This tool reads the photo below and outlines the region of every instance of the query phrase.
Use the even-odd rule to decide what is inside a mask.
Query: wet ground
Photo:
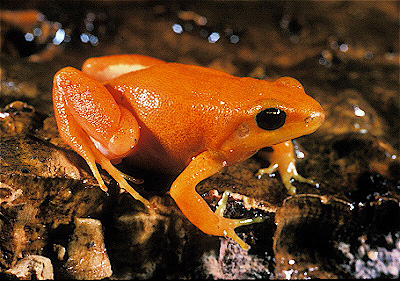
[[[205,1],[198,3],[188,1],[160,2],[92,1],[72,2],[55,1],[5,2],[1,16],[0,169],[0,276],[7,278],[26,276],[85,279],[172,278],[209,278],[222,279],[265,278],[398,278],[400,270],[400,163],[398,159],[400,143],[399,56],[399,4],[391,1],[289,1],[247,2]],[[104,174],[111,191],[107,195],[100,190],[83,160],[63,144],[56,129],[51,100],[52,77],[56,71],[65,66],[79,67],[89,57],[122,53],[136,53],[156,57],[167,61],[194,64],[219,69],[234,75],[272,80],[282,76],[293,76],[302,83],[307,93],[320,102],[327,115],[325,122],[317,132],[295,140],[297,164],[300,173],[317,181],[318,187],[295,182],[299,194],[288,198],[278,173],[257,178],[254,173],[268,164],[258,154],[198,184],[198,190],[213,208],[225,189],[232,191],[226,216],[241,217],[258,215],[266,218],[263,223],[240,228],[238,232],[252,248],[246,252],[230,240],[202,234],[184,218],[168,195],[169,180],[162,175],[145,173],[123,162],[119,168],[146,181],[136,189],[160,207],[151,214],[126,194],[119,194],[117,184]]]

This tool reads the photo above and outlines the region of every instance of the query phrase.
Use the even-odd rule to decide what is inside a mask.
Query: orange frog
[[[100,164],[120,185],[136,199],[150,206],[149,202],[134,190],[126,181],[123,174],[112,165],[126,156],[136,166],[177,175],[170,189],[170,194],[186,217],[203,232],[213,235],[231,237],[246,249],[248,245],[238,237],[234,230],[238,226],[258,220],[223,218],[221,209],[213,212],[195,189],[198,183],[220,171],[223,167],[240,162],[250,157],[263,147],[272,146],[271,164],[269,168],[260,170],[259,174],[272,172],[277,167],[290,194],[295,194],[295,188],[291,184],[291,179],[313,183],[313,181],[302,177],[297,173],[294,162],[292,139],[315,131],[323,122],[324,114],[320,104],[305,93],[301,84],[293,78],[284,77],[272,82],[244,77],[235,77],[220,71],[197,66],[166,62],[153,58],[137,55],[116,55],[89,59],[84,63],[82,72],[72,67],[66,67],[57,72],[54,78],[53,99],[56,118],[61,138],[85,159],[101,187],[107,190],[95,164]]]

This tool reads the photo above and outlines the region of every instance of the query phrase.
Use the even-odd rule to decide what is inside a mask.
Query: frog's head
[[[247,108],[244,117],[234,131],[221,147],[221,151],[227,159],[234,161],[241,161],[262,148],[269,146],[312,133],[320,127],[324,120],[325,116],[321,105],[315,100],[304,92],[303,86],[294,78],[284,77],[272,82],[262,81],[256,91],[257,95]]]

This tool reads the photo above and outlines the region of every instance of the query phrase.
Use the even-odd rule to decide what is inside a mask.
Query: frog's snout
[[[315,111],[308,115],[304,120],[305,125],[308,127],[310,126],[311,127],[316,129],[317,128],[321,126],[324,121],[325,117],[325,115],[323,111],[322,110],[320,111]]]

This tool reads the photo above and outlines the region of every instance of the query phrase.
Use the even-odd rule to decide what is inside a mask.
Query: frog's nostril
[[[305,118],[304,121],[307,126],[312,124],[316,124],[321,125],[323,122],[325,117],[324,113],[320,112],[313,112]]]

